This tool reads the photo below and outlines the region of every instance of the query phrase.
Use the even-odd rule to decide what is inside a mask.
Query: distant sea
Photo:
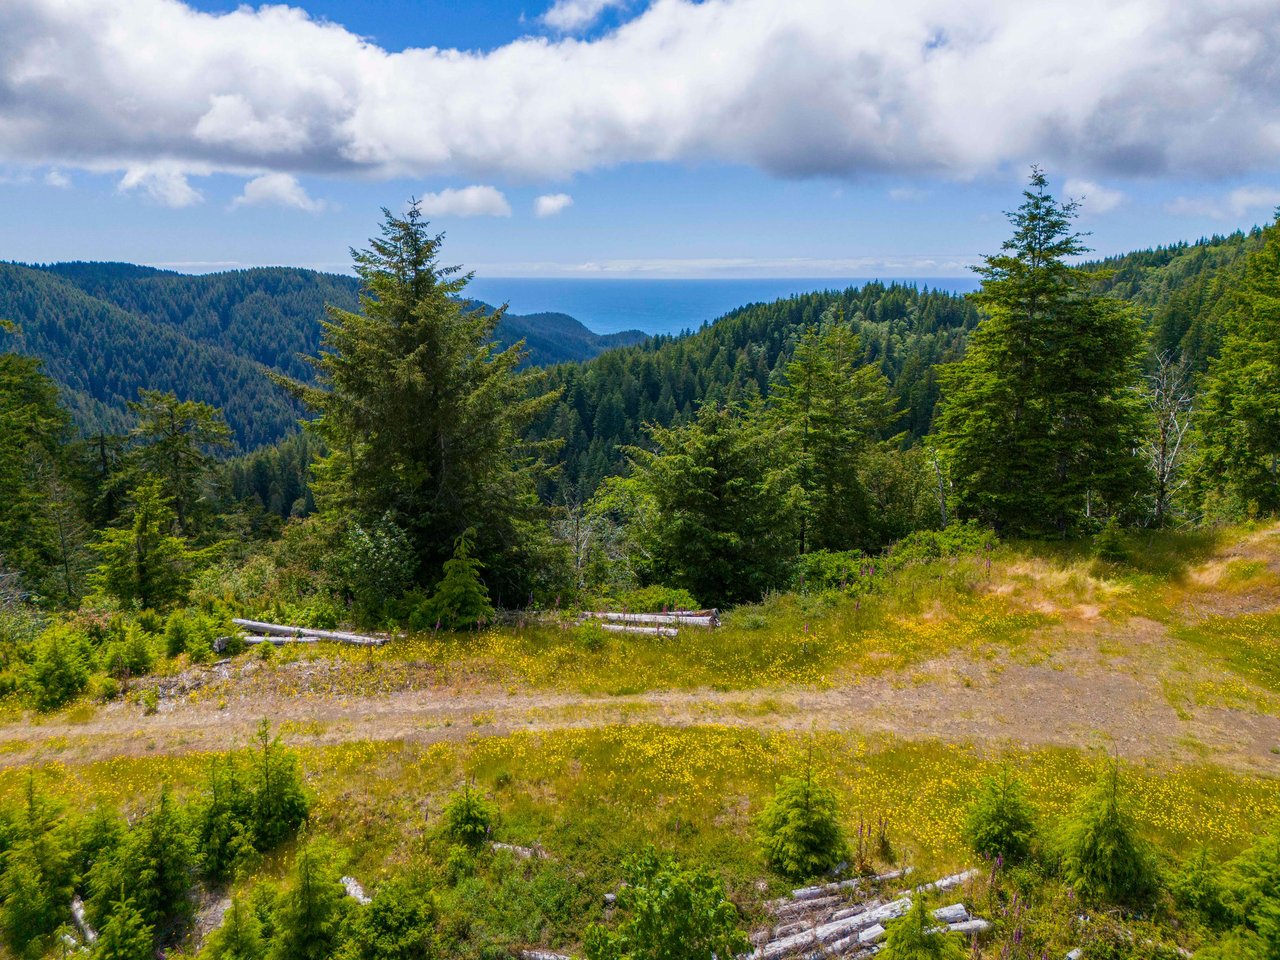
[[[509,301],[512,314],[558,312],[570,315],[598,334],[637,329],[650,334],[674,334],[699,327],[742,305],[758,302],[770,302],[799,293],[859,286],[871,281],[866,278],[834,279],[640,279],[569,279],[476,277],[467,289],[469,295],[495,305]],[[921,278],[892,278],[883,280],[963,293],[978,289],[977,277]]]

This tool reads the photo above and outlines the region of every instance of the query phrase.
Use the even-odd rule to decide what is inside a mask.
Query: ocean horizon
[[[877,278],[673,279],[524,278],[476,277],[467,288],[467,295],[497,306],[506,302],[513,314],[557,312],[572,316],[594,332],[604,334],[636,329],[648,334],[674,334],[698,328],[739,307],[756,302],[769,302],[802,293],[846,288],[876,282]],[[907,284],[959,293],[974,291],[980,286],[977,276],[942,277],[880,278],[880,282]]]

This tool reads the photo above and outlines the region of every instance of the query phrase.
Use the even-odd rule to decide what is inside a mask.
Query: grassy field
[[[533,623],[463,635],[417,635],[372,651],[325,646],[246,654],[221,667],[188,667],[180,658],[112,704],[81,703],[40,717],[11,704],[0,730],[0,798],[17,799],[31,779],[73,808],[91,799],[141,810],[167,782],[179,795],[201,781],[214,754],[246,743],[257,719],[267,715],[299,754],[316,801],[310,831],[331,839],[344,868],[374,887],[390,871],[414,870],[439,892],[447,914],[497,950],[532,945],[573,951],[586,924],[602,917],[602,895],[617,885],[621,859],[648,843],[720,870],[745,917],[760,920],[760,903],[785,885],[769,873],[755,842],[755,820],[779,778],[812,765],[839,795],[846,831],[885,822],[896,862],[933,876],[973,862],[960,837],[964,811],[981,778],[1008,764],[1026,781],[1047,836],[1108,755],[1121,756],[1125,793],[1142,829],[1169,863],[1204,844],[1220,859],[1236,854],[1280,812],[1280,534],[1275,527],[1133,538],[1130,564],[1101,565],[1080,548],[1008,545],[977,555],[908,566],[861,598],[782,596],[729,612],[719,631],[684,630],[676,640],[622,637],[564,623]],[[439,838],[443,799],[463,783],[474,783],[498,808],[497,840],[546,848],[550,860],[516,862],[505,856],[462,857]],[[279,877],[291,858],[289,847],[262,865],[258,878]],[[149,686],[165,692],[154,715],[144,712],[137,698]],[[1193,947],[1197,934],[1188,928],[1177,935]]]

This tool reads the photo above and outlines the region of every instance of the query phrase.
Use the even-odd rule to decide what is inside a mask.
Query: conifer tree
[[[315,466],[315,493],[321,512],[339,527],[352,520],[366,525],[386,515],[407,534],[417,557],[416,583],[434,582],[460,534],[474,526],[476,554],[511,596],[523,596],[540,575],[532,557],[549,541],[534,484],[544,467],[522,439],[525,426],[556,399],[531,388],[532,373],[518,370],[525,356],[522,342],[498,351],[491,338],[502,312],[474,308],[461,297],[470,276],[438,263],[443,236],[430,233],[415,203],[403,218],[386,211],[380,234],[365,251],[353,251],[355,268],[362,281],[361,314],[331,307],[323,326],[322,353],[310,359],[318,374],[315,386],[293,383],[288,386],[318,415],[311,425],[330,450]]]
[[[949,461],[961,512],[1014,534],[1071,534],[1090,516],[1126,512],[1144,481],[1144,466],[1139,454],[1144,423],[1138,386],[1143,338],[1134,308],[1090,291],[1098,276],[1068,265],[1067,261],[1087,251],[1080,234],[1071,231],[1077,204],[1057,202],[1047,191],[1045,175],[1034,168],[1022,205],[1008,216],[1015,229],[998,254],[984,258],[982,290],[973,298],[988,315],[973,333],[964,359],[941,369],[942,408],[936,429]]]
[[[152,960],[155,954],[153,941],[154,931],[147,923],[131,899],[125,899],[113,905],[101,930],[93,951],[93,960]]]
[[[468,530],[456,540],[453,557],[444,564],[444,576],[421,613],[424,620],[423,626],[439,624],[449,629],[471,627],[494,613],[486,586],[480,577],[481,563],[470,554],[473,530]]]
[[[263,960],[266,953],[266,946],[263,941],[261,925],[254,911],[237,896],[232,901],[224,916],[221,926],[211,934],[207,943],[200,953],[201,960]]]
[[[1230,501],[1231,512],[1271,515],[1280,512],[1280,229],[1271,229],[1264,246],[1248,258],[1243,277],[1231,298],[1225,322],[1227,333],[1220,358],[1212,361],[1204,385],[1196,434],[1199,451],[1199,486]]]
[[[879,955],[886,960],[964,960],[966,952],[959,938],[948,933],[944,926],[941,930],[926,906],[924,897],[917,895],[907,914],[889,926],[883,949]]]
[[[880,437],[894,417],[888,382],[876,366],[862,365],[858,339],[838,311],[822,325],[809,328],[799,342],[785,368],[783,382],[773,391],[770,423],[777,427],[782,449],[777,452],[782,474],[780,483],[794,509],[800,554],[815,549],[840,550],[878,546],[871,535],[868,496],[860,481],[858,466],[866,449]]]
[[[1149,900],[1158,887],[1154,863],[1147,845],[1139,835],[1133,815],[1122,805],[1118,766],[1111,761],[1096,782],[1080,799],[1073,814],[1063,826],[1060,839],[1063,877],[1082,895],[1088,898],[1122,904],[1141,904]]]
[[[92,579],[93,584],[125,603],[136,603],[143,609],[156,609],[178,600],[185,594],[193,565],[200,556],[175,530],[176,517],[159,479],[144,481],[133,493],[133,506],[128,526],[105,530],[93,548],[101,555],[100,564]]]
[[[345,890],[324,856],[313,846],[307,845],[300,850],[295,864],[293,884],[282,896],[276,911],[273,943],[269,954],[270,960],[329,960],[339,942],[345,903]]]
[[[142,478],[160,478],[163,493],[172,505],[180,532],[189,537],[197,531],[203,498],[201,486],[213,464],[212,451],[231,447],[231,431],[220,409],[199,401],[180,401],[175,394],[143,389],[139,391],[139,399],[128,404],[138,421],[130,435],[138,445],[132,455],[132,473]]]

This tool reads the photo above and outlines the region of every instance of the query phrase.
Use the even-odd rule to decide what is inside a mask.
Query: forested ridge
[[[118,432],[131,423],[127,406],[141,388],[155,388],[214,404],[224,411],[237,446],[247,451],[278,441],[295,432],[303,411],[266,377],[268,372],[306,379],[311,371],[302,357],[317,350],[326,305],[352,310],[358,302],[359,281],[352,277],[294,268],[258,268],[193,276],[129,264],[69,262],[38,266],[0,263],[0,316],[19,325],[14,348],[43,360],[51,376],[63,387],[74,421],[84,433]],[[530,363],[586,359],[609,347],[643,338],[636,332],[597,336],[566,314],[505,315],[493,335],[501,346],[525,339]]]

